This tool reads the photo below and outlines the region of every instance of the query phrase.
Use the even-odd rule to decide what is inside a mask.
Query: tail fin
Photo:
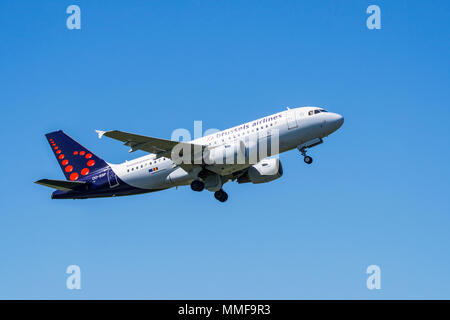
[[[75,181],[107,165],[105,161],[98,157],[62,131],[60,130],[46,134],[46,137],[63,172],[67,180]]]

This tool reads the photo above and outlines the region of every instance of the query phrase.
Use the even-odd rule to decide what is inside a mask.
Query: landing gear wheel
[[[193,191],[200,192],[204,190],[205,186],[203,182],[199,180],[193,180],[191,184],[191,188]]]
[[[304,157],[304,162],[307,164],[311,164],[313,160],[310,156],[307,156],[306,152],[306,148],[304,147],[302,148],[299,149],[299,150]]]
[[[223,202],[227,201],[228,197],[228,194],[224,191],[221,189],[220,190],[215,192],[214,195],[217,200],[221,202]]]
[[[313,160],[310,156],[305,156],[304,158],[304,162],[308,164],[311,164]]]

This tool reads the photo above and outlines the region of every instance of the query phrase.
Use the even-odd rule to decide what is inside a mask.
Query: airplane
[[[205,189],[214,193],[214,197],[221,202],[227,201],[228,195],[223,189],[223,185],[230,181],[259,184],[269,182],[279,178],[283,175],[283,168],[277,155],[293,149],[298,149],[304,158],[305,164],[311,164],[313,160],[308,154],[306,150],[322,143],[324,138],[336,131],[342,126],[344,119],[340,114],[329,112],[319,107],[299,107],[286,110],[187,142],[181,142],[139,135],[116,130],[110,131],[96,130],[99,138],[105,136],[122,142],[130,148],[129,152],[141,150],[150,154],[119,164],[107,163],[60,130],[49,133],[45,135],[67,180],[41,179],[35,183],[56,189],[51,195],[51,199],[80,199],[134,195],[159,191],[171,188],[190,185],[193,191],[200,192]]]

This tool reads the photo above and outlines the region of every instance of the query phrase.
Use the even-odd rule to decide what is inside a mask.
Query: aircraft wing
[[[200,145],[187,142],[180,142],[145,136],[115,130],[111,131],[104,131],[96,130],[100,139],[104,136],[120,141],[130,148],[129,152],[133,152],[137,150],[142,150],[156,155],[156,158],[164,157],[172,159],[175,163],[186,171],[190,171],[193,167],[201,165],[196,161],[198,157],[202,158],[203,152],[207,152],[210,150],[205,150],[207,146]],[[248,164],[215,164],[206,166],[208,170],[223,176],[226,176],[248,167]],[[181,162],[181,158],[174,159],[172,156],[172,149],[176,147],[183,151],[187,146],[186,150],[190,150],[191,155],[189,163]],[[174,155],[179,155],[176,149]]]
[[[181,147],[188,147],[189,149],[193,147],[197,147],[196,150],[203,151],[204,146],[192,144],[193,143],[180,142],[157,138],[134,134],[126,132],[116,130],[110,131],[104,131],[96,130],[100,139],[103,135],[104,136],[123,142],[126,146],[130,147],[129,152],[133,152],[137,150],[142,150],[154,154],[156,154],[157,158],[164,157],[168,158],[172,158],[171,152],[174,147],[178,145]],[[181,164],[181,166],[188,169],[192,168],[192,165],[185,165]]]

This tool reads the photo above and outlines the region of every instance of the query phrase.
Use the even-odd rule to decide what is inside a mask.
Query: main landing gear
[[[191,188],[193,191],[200,192],[204,190],[205,186],[204,182],[203,182],[199,180],[193,180],[191,184]]]
[[[191,188],[193,191],[200,192],[204,190],[205,188],[205,184],[203,181],[199,180],[193,180],[191,184]],[[227,201],[228,197],[228,195],[222,188],[214,193],[214,196],[218,201],[223,202]]]
[[[301,153],[304,157],[304,162],[307,164],[311,164],[313,161],[312,157],[311,157],[307,155],[306,154],[306,148],[301,148],[300,151]]]
[[[224,189],[221,189],[217,191],[214,194],[214,196],[218,201],[223,202],[227,201],[228,197],[228,194],[224,191],[222,190]]]

